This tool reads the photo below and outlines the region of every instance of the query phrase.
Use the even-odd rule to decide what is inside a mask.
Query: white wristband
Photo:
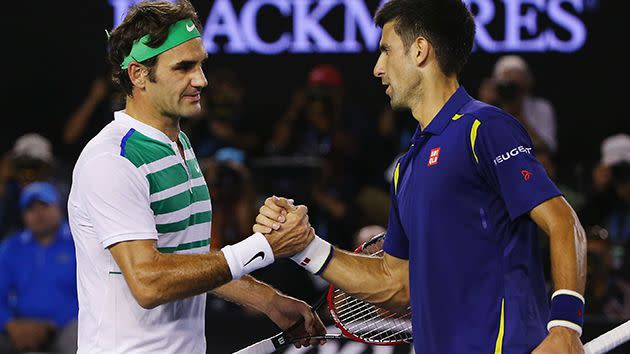
[[[273,252],[266,238],[260,233],[256,233],[240,242],[233,245],[226,246],[221,249],[229,266],[233,279],[238,279],[242,276],[256,270],[264,267],[274,262],[274,257]]]
[[[329,260],[332,255],[333,249],[332,245],[316,235],[311,242],[303,251],[292,256],[291,259],[304,268],[313,274],[317,274],[323,271]]]
[[[585,298],[579,293],[575,291],[566,289],[559,289],[554,292],[551,297],[552,301],[557,295],[568,295],[573,296],[581,300],[582,303],[585,304]]]
[[[583,316],[583,311],[585,303],[584,297],[579,293],[575,291],[566,289],[559,289],[552,294],[551,301],[551,309],[550,320],[547,325],[547,330],[549,331],[554,327],[565,327],[574,330],[581,336],[582,332]],[[559,300],[555,298],[560,295],[566,295]],[[554,302],[554,300],[558,301],[560,302]]]
[[[553,320],[548,322],[547,326],[547,330],[549,331],[554,327],[565,327],[573,330],[577,332],[580,337],[582,333],[582,327],[572,322],[563,320]]]

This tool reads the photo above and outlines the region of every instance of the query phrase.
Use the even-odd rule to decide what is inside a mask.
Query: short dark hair
[[[394,30],[401,38],[407,50],[419,36],[425,37],[434,47],[438,63],[442,71],[446,74],[459,74],[469,57],[472,49],[475,33],[475,25],[473,16],[461,0],[390,0],[377,11],[374,20],[377,25],[382,28],[388,22],[395,21]]]
[[[126,56],[130,53],[135,40],[147,34],[151,36],[151,41],[147,44],[154,48],[160,46],[168,36],[170,26],[174,23],[184,19],[190,18],[201,33],[202,27],[194,8],[188,0],[179,0],[174,3],[163,1],[156,2],[148,1],[141,2],[131,7],[120,25],[112,31],[109,40],[109,59],[112,70],[112,79],[127,95],[131,95],[133,86],[126,69],[121,69],[120,65]],[[155,81],[154,69],[158,56],[142,61],[142,64],[149,68],[149,79]]]

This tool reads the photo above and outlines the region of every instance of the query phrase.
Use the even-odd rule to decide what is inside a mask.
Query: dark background
[[[17,137],[28,132],[37,132],[52,140],[57,154],[64,154],[61,138],[64,123],[87,94],[92,79],[105,72],[106,39],[104,30],[112,28],[113,10],[106,0],[68,1],[14,1],[10,3],[11,10],[3,9],[1,14],[3,66],[1,92],[4,126],[0,133],[0,153],[8,151]],[[599,145],[606,136],[621,132],[630,132],[630,121],[627,116],[626,81],[630,78],[627,55],[626,1],[620,0],[587,1],[592,6],[579,17],[586,23],[588,34],[584,47],[576,53],[520,53],[530,65],[535,79],[535,94],[549,99],[555,107],[558,121],[558,161],[561,172],[568,178],[587,178],[591,167],[599,158]],[[378,113],[388,102],[379,81],[372,76],[372,69],[378,54],[366,52],[359,54],[285,54],[270,56],[251,54],[212,54],[206,68],[227,67],[237,71],[246,83],[249,110],[255,112],[257,131],[266,137],[290,101],[293,91],[304,83],[308,71],[318,63],[331,63],[337,65],[344,75],[347,94],[351,101],[362,106],[373,120],[365,125],[374,125]],[[275,326],[264,317],[243,323],[240,316],[231,317],[224,312],[212,314],[207,320],[209,350],[226,353],[276,332]],[[496,59],[504,53],[487,53],[477,50],[470,59],[461,76],[461,82],[474,97],[481,80],[490,75]],[[275,23],[264,17],[264,10],[259,19],[260,32],[276,33],[288,23]],[[193,0],[203,24],[214,1],[208,0]],[[591,323],[584,341],[612,327],[610,323],[603,324]],[[340,14],[334,11],[326,19],[327,24],[334,23]],[[366,0],[371,10],[375,9],[378,1]],[[237,12],[244,1],[234,1]],[[573,185],[588,184],[584,181],[572,180]],[[397,348],[396,353],[408,352],[408,348]],[[627,346],[617,352],[630,352]]]
[[[2,106],[5,118],[0,151],[8,151],[17,136],[31,130],[49,137],[58,148],[64,122],[87,93],[91,79],[104,71],[106,47],[105,29],[112,29],[113,10],[106,0],[73,1],[30,1],[12,2],[13,11],[2,10],[4,73],[2,83]],[[561,167],[568,169],[588,167],[599,158],[599,144],[604,137],[622,131],[630,131],[625,109],[625,84],[628,78],[628,59],[621,53],[626,51],[628,30],[624,27],[625,1],[604,0],[600,2],[586,2],[592,5],[579,16],[586,23],[588,34],[584,47],[576,53],[519,53],[530,63],[535,79],[535,93],[550,100],[555,105],[558,121],[558,156]],[[359,54],[285,54],[269,56],[253,54],[230,55],[221,53],[212,55],[207,68],[225,66],[237,70],[246,83],[251,110],[255,111],[261,134],[268,134],[273,121],[278,118],[288,103],[293,90],[304,82],[308,70],[317,63],[333,63],[340,67],[344,75],[349,98],[375,115],[387,102],[379,81],[372,77],[372,67],[377,57],[377,53],[366,52]],[[490,74],[499,53],[491,54],[476,50],[462,74],[461,82],[474,97],[481,80]],[[288,25],[267,20],[263,10],[259,16],[259,30],[264,38],[265,31],[278,32],[278,26]],[[203,24],[214,1],[209,0],[193,0]],[[333,11],[325,19],[328,28],[333,28],[340,11]],[[367,0],[368,7],[373,11],[378,1]],[[244,1],[234,1],[237,12]]]

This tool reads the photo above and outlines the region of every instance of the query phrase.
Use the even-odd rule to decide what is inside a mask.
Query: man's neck
[[[446,77],[441,75],[436,78],[434,75],[431,79],[425,79],[422,84],[418,98],[411,108],[412,114],[419,123],[423,131],[431,122],[458,88],[459,85],[455,76],[451,77]]]
[[[35,239],[40,245],[44,246],[48,246],[52,243],[53,243],[56,237],[57,232],[57,228],[56,228],[52,231],[45,232],[39,233],[33,233],[33,235]]]
[[[145,100],[128,97],[126,102],[126,106],[125,110],[128,115],[139,121],[155,128],[161,131],[168,136],[171,141],[178,141],[179,131],[180,133],[179,118],[174,118],[166,116],[157,110]]]

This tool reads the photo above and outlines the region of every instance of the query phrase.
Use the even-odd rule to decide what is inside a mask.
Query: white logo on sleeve
[[[532,148],[520,146],[517,147],[512,149],[505,153],[503,153],[495,158],[493,161],[495,165],[495,166],[501,163],[506,161],[512,157],[514,157],[520,154],[521,153],[531,154],[531,152]]]
[[[195,26],[194,24],[189,26],[187,23],[186,28],[188,32],[192,32],[194,30]]]

